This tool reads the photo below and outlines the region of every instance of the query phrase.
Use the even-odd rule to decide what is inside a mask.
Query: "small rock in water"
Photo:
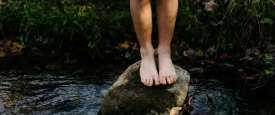
[[[205,71],[204,68],[198,67],[193,68],[189,69],[189,72],[192,73],[203,73]]]
[[[180,114],[183,109],[184,103],[187,96],[189,82],[190,80],[190,76],[188,72],[178,66],[175,66],[176,71],[178,78],[177,82],[172,85],[147,87],[143,85],[140,80],[139,71],[140,61],[128,67],[124,72],[112,86],[108,91],[106,95],[104,96],[99,114],[104,115],[176,115]]]

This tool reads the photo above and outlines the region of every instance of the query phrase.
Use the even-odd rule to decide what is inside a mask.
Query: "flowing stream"
[[[0,115],[7,115],[15,114],[48,115],[96,115],[100,107],[102,97],[105,91],[109,88],[119,75],[125,68],[109,67],[106,69],[98,70],[96,74],[88,75],[78,74],[77,72],[73,74],[64,72],[63,73],[47,72],[37,72],[35,73],[16,70],[6,70],[0,72]],[[206,80],[200,79],[193,79],[190,85],[189,95],[193,97],[191,104],[193,108],[191,115],[275,115],[275,102],[270,101],[267,99],[259,97],[255,99],[241,96],[239,92],[235,89],[231,89],[227,87],[220,81],[213,79]],[[113,70],[115,69],[120,71],[115,72]]]

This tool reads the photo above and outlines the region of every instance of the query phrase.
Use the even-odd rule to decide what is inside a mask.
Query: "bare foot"
[[[157,50],[159,62],[159,75],[160,83],[163,85],[170,84],[174,84],[172,83],[176,82],[177,78],[174,66],[172,62],[171,57],[170,48],[158,48]]]
[[[141,56],[142,60],[141,58],[140,73],[141,81],[144,85],[149,86],[153,86],[153,84],[158,85],[160,84],[159,81],[158,73],[156,67],[154,56],[154,50],[153,48],[149,50],[140,50]]]

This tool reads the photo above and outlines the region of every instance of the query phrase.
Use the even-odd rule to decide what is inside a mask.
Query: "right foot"
[[[153,86],[155,83],[155,85],[159,85],[160,84],[159,82],[158,73],[156,67],[154,56],[154,50],[153,48],[149,50],[142,50],[142,49],[140,50],[141,58],[140,72],[141,82],[146,86]]]
[[[170,48],[158,48],[157,50],[159,62],[159,75],[160,83],[163,85],[172,84],[176,82],[177,78],[174,66],[172,62],[170,50]]]

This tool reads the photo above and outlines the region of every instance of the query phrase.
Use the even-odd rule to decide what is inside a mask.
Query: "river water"
[[[98,70],[96,74],[86,75],[76,72],[62,72],[64,73],[56,72],[26,72],[18,70],[6,70],[0,72],[0,114],[3,115],[23,114],[40,115],[96,115],[99,110],[101,102],[101,99],[105,91],[109,88],[119,75],[125,68],[110,67],[107,69]],[[241,95],[238,90],[229,88],[220,81],[213,79],[203,80],[205,79],[192,79],[190,86],[189,94],[192,98],[191,106],[194,107],[190,115],[275,115],[275,103],[265,98],[258,97],[256,98],[249,98]],[[116,72],[112,71],[115,69],[119,71]]]

